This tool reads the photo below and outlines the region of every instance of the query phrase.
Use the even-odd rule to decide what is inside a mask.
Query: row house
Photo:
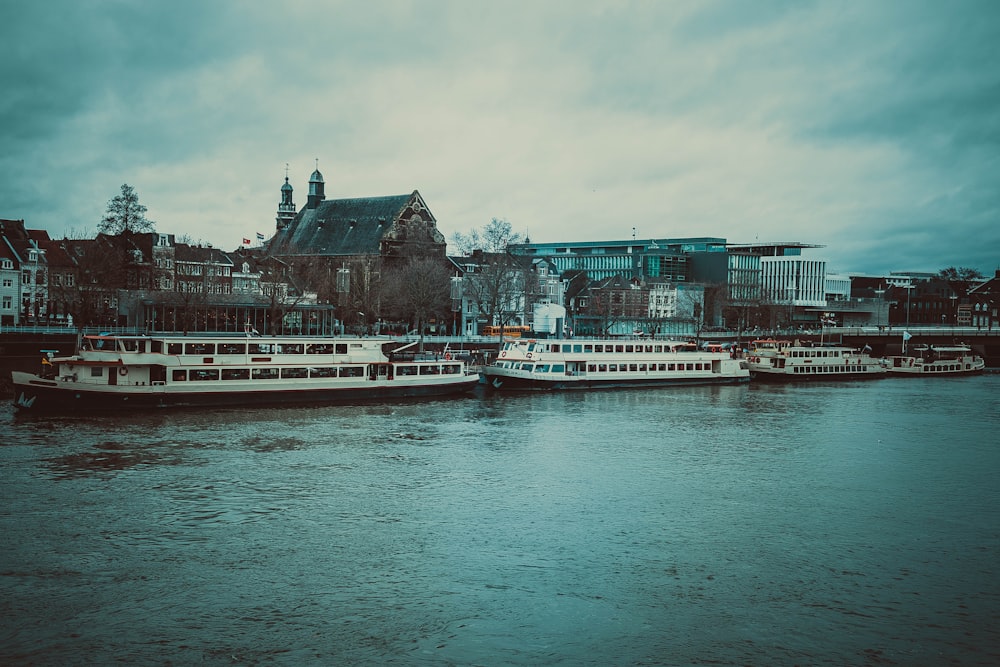
[[[47,257],[47,250],[50,240],[46,231],[27,229],[23,220],[2,219],[0,223],[0,324],[10,325],[41,320],[48,316],[48,295],[49,275]]]
[[[202,295],[206,298],[225,297],[235,292],[251,299],[262,295],[262,270],[256,255],[224,252],[213,247],[176,242],[174,235],[154,233],[112,235],[100,234],[92,239],[51,239],[45,231],[27,229],[23,220],[2,219],[0,223],[0,325],[46,324],[72,324],[113,326],[142,317],[124,312],[140,300],[166,303],[185,299],[171,296],[180,293]]]

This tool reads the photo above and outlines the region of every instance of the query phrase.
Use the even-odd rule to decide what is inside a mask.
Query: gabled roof
[[[997,269],[993,277],[970,289],[967,293],[971,296],[977,296],[988,295],[993,296],[1000,295],[1000,269]]]
[[[78,262],[68,253],[66,247],[59,241],[50,240],[42,246],[46,249],[47,262],[51,268],[74,268]]]
[[[175,262],[182,263],[186,262],[195,263],[211,263],[223,265],[232,265],[233,261],[228,254],[218,249],[211,247],[192,246],[184,243],[179,243],[175,245]]]
[[[397,221],[417,215],[433,224],[434,219],[423,203],[418,191],[409,194],[375,197],[326,200],[321,202],[314,208],[306,208],[299,212],[289,226],[274,237],[270,249],[272,254],[295,255],[350,255],[379,254],[382,240]]]

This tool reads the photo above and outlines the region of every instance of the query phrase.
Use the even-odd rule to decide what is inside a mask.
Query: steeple
[[[286,171],[285,182],[281,189],[281,200],[278,207],[276,221],[276,228],[279,232],[286,228],[294,218],[296,214],[296,208],[293,199],[293,187],[289,184],[288,167],[286,163]]]
[[[324,187],[324,180],[322,175],[318,168],[318,157],[316,160],[316,169],[312,174],[309,181],[309,191],[307,203],[307,208],[316,208],[321,202],[325,200]]]

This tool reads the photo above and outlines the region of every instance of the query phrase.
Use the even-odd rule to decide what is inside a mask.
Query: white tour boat
[[[850,347],[819,344],[812,346],[785,340],[762,339],[753,341],[750,346],[747,359],[751,375],[756,380],[793,380],[856,379],[885,377],[886,370],[878,359],[871,357],[869,348],[860,351]]]
[[[73,412],[197,406],[239,406],[314,403],[336,403],[447,395],[472,390],[479,381],[478,373],[470,372],[463,360],[404,352],[399,342],[385,338],[258,337],[243,336],[186,336],[173,334],[144,336],[84,335],[76,355],[45,359],[40,374],[13,371],[14,405],[20,409]]]
[[[908,355],[887,356],[883,361],[890,374],[901,376],[948,376],[972,374],[982,372],[986,365],[983,357],[976,354],[969,345],[962,343],[953,345],[918,345],[913,348],[914,354]]]
[[[604,388],[632,388],[680,385],[732,384],[749,382],[749,374],[745,362],[731,357],[729,353],[700,351],[694,343],[653,340],[605,340],[591,339],[535,340],[504,340],[495,361],[483,369],[486,383],[497,390],[580,390]]]

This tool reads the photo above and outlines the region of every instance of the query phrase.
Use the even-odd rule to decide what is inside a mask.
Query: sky
[[[310,173],[319,165],[328,199],[421,193],[448,241],[499,218],[536,243],[721,236],[731,243],[798,242],[823,246],[803,254],[827,262],[827,272],[874,274],[971,266],[992,277],[1000,258],[1000,2],[687,0],[597,2],[590,0],[365,0],[175,0],[159,2],[143,0],[14,0],[0,4],[2,94],[0,98],[0,218],[19,219],[56,237],[91,237],[122,183],[133,186],[157,230],[231,250],[258,233],[271,237],[286,168],[298,208],[305,204]]]

